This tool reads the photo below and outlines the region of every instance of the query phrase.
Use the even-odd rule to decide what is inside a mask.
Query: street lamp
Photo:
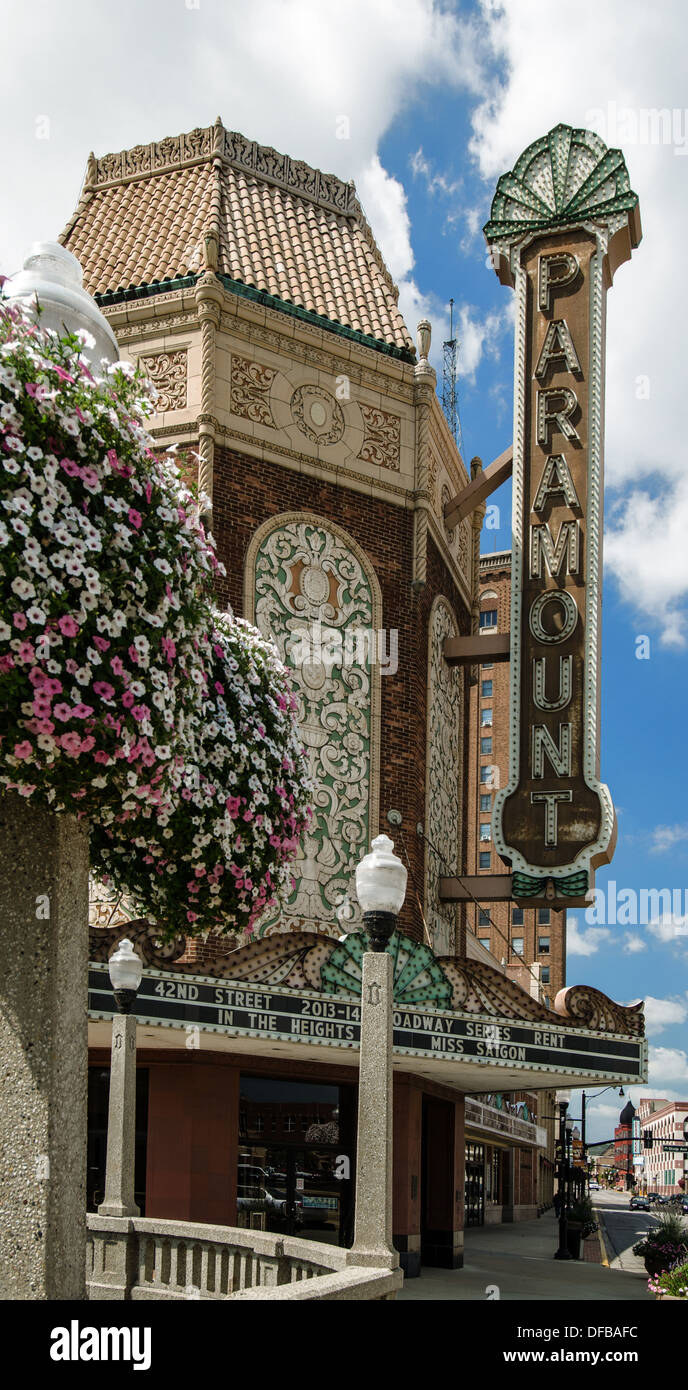
[[[568,1171],[567,1154],[567,1129],[566,1120],[569,1102],[567,1093],[557,1092],[556,1098],[559,1114],[559,1160],[558,1187],[559,1209],[558,1215],[559,1221],[559,1246],[553,1258],[561,1260],[567,1260],[572,1258],[568,1246],[568,1219],[566,1183]]]
[[[581,1133],[582,1155],[585,1169],[587,1174],[588,1163],[587,1154],[586,1131],[586,1103],[588,1099],[593,1100],[604,1094],[609,1090],[615,1088],[616,1083],[612,1083],[590,1097],[586,1097],[586,1092],[582,1090],[582,1102]],[[622,1085],[618,1093],[619,1097],[623,1098],[625,1094]],[[589,1185],[589,1173],[586,1179]]]
[[[394,851],[393,841],[383,833],[372,841],[371,852],[358,863],[355,876],[357,897],[363,913],[363,926],[368,937],[371,952],[378,953],[384,952],[397,925],[397,918],[404,901],[407,883],[407,870]]]
[[[395,854],[393,843],[387,835],[379,835],[372,842],[371,852],[362,859],[356,870],[356,891],[363,914],[363,927],[371,948],[364,952],[362,969],[358,1122],[354,1243],[348,1257],[349,1263],[391,1269],[398,1268],[399,1257],[392,1244],[392,1123],[393,961],[386,948],[395,929],[406,891],[407,869]]]
[[[136,1096],[136,1018],[132,1011],[143,972],[142,964],[130,940],[124,938],[109,961],[109,972],[118,1013],[113,1017],[107,1143],[105,1190],[104,1199],[98,1208],[99,1216],[126,1217],[141,1215],[134,1194],[135,1126]]]

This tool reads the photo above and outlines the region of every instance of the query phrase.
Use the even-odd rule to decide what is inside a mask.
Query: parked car
[[[591,1182],[589,1185],[589,1191],[600,1191],[600,1184],[597,1182]]]
[[[637,1210],[650,1211],[651,1207],[651,1203],[648,1197],[638,1196],[634,1196],[630,1199],[629,1210]]]

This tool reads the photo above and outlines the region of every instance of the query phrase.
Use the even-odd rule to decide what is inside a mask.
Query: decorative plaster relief
[[[276,428],[270,402],[270,393],[276,373],[273,369],[249,359],[232,355],[231,365],[230,409],[232,414],[246,418],[258,424]]]
[[[343,436],[345,424],[341,407],[335,398],[322,387],[315,385],[304,385],[295,390],[291,399],[291,414],[294,422],[302,433],[311,441],[320,445],[332,445],[338,443]]]
[[[291,673],[299,704],[299,722],[315,789],[313,800],[314,817],[293,870],[297,884],[286,905],[262,918],[260,934],[275,930],[320,930],[339,937],[342,919],[356,921],[360,913],[355,895],[354,872],[376,829],[379,668],[374,664],[365,634],[381,626],[377,583],[357,545],[331,524],[297,516],[279,519],[249,552],[248,583],[255,589],[255,624],[272,638]]]
[[[364,442],[357,456],[360,460],[396,471],[400,469],[400,443],[401,421],[399,416],[367,404],[360,404],[360,408],[365,430]]]
[[[163,352],[152,354],[142,354],[139,360],[142,367],[157,390],[156,413],[161,414],[173,410],[184,409],[187,405],[187,351],[182,349],[169,352]]]

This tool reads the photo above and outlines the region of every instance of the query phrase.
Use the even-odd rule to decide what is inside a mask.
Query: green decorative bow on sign
[[[552,881],[550,876],[538,877],[516,872],[512,875],[512,891],[514,899],[525,899],[545,896],[547,884]],[[561,879],[554,880],[557,895],[568,898],[581,897],[588,889],[588,876],[587,871],[580,871]]]

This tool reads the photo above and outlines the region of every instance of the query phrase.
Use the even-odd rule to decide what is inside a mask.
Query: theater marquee
[[[529,1084],[543,1084],[543,1078],[558,1077],[562,1084],[609,1078],[630,1083],[643,1081],[646,1075],[646,1041],[640,1036],[620,1036],[570,1026],[528,1020],[479,1018],[456,1011],[401,1006],[393,1010],[393,1042],[395,1059],[414,1058],[444,1066],[445,1080],[460,1067],[487,1067],[490,1077],[502,1081],[522,1074]],[[146,969],[136,1000],[137,1023],[144,1029],[156,1027],[182,1030],[183,1046],[198,1032],[263,1043],[294,1044],[294,1058],[304,1046],[337,1051],[357,1051],[360,1045],[360,1005],[355,997],[333,997],[317,992],[274,988],[258,982],[239,982],[192,975],[182,976]],[[113,1009],[112,989],[106,965],[93,963],[89,967],[89,1019],[110,1020]],[[480,1087],[485,1084],[485,1070],[480,1070]],[[472,1069],[472,1082],[479,1083]]]
[[[500,178],[485,233],[501,283],[516,287],[516,300],[509,782],[494,798],[493,839],[500,856],[511,865],[513,897],[525,901],[584,903],[597,865],[611,861],[616,837],[615,812],[608,788],[599,779],[600,640],[605,322],[605,298],[614,273],[641,239],[638,198],[631,190],[623,156],[589,131],[559,126],[525,150],[511,173]]]

